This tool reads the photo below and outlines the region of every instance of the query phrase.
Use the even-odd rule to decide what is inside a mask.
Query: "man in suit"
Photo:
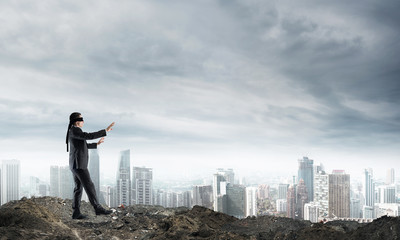
[[[83,219],[87,217],[81,214],[80,209],[80,205],[83,189],[84,188],[91,204],[94,208],[96,215],[105,214],[110,214],[112,211],[104,209],[99,203],[97,197],[95,187],[91,179],[89,172],[87,168],[88,164],[88,149],[96,149],[98,145],[104,142],[104,138],[107,134],[107,132],[111,131],[115,123],[111,123],[106,129],[91,133],[83,132],[81,128],[83,127],[84,121],[81,114],[77,112],[75,112],[70,115],[70,120],[66,137],[67,149],[68,152],[68,143],[70,143],[69,160],[69,166],[73,174],[75,185],[72,204],[73,212],[72,219]],[[87,143],[86,140],[98,139],[96,138],[102,138],[96,143]]]

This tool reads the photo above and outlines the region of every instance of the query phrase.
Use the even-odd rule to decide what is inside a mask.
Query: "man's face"
[[[84,121],[77,121],[76,124],[76,126],[82,128],[84,124]],[[82,118],[82,115],[79,115],[79,118]]]

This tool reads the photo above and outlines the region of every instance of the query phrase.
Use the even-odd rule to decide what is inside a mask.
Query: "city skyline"
[[[105,199],[104,203],[113,209],[121,205],[127,206],[139,204],[150,205],[160,205],[164,207],[178,207],[182,206],[190,208],[195,205],[199,205],[240,218],[265,215],[284,216],[295,219],[309,220],[313,222],[330,221],[337,219],[348,219],[352,221],[367,222],[385,215],[392,216],[400,216],[400,181],[394,178],[395,172],[393,168],[387,170],[386,180],[376,180],[373,173],[373,169],[364,169],[364,180],[350,182],[351,176],[343,170],[333,170],[331,174],[326,172],[322,164],[313,166],[314,160],[306,158],[298,160],[298,175],[293,177],[291,184],[288,180],[280,179],[276,181],[247,182],[243,179],[237,177],[233,169],[217,168],[212,176],[212,182],[204,182],[200,184],[192,180],[182,184],[175,185],[153,186],[153,169],[149,168],[132,166],[131,174],[129,150],[120,151],[118,173],[113,183],[106,183],[99,179],[94,179],[99,188],[99,196]],[[0,197],[2,204],[24,197],[32,197],[51,196],[66,199],[71,198],[72,188],[72,176],[68,166],[53,166],[49,167],[50,177],[50,183],[46,183],[36,177],[31,176],[29,187],[21,186],[20,164],[18,160],[2,160],[0,175]],[[98,171],[99,156],[96,151],[92,151],[91,158],[95,160],[89,170],[92,174]],[[309,178],[309,167],[314,174],[312,182]],[[313,199],[309,198],[310,189],[314,190]]]
[[[122,2],[102,1],[92,4],[79,1],[56,2],[46,0],[38,2],[1,1],[0,6],[2,25],[0,32],[0,67],[2,90],[0,101],[0,160],[18,159],[21,163],[21,174],[26,177],[30,172],[45,174],[51,165],[67,165],[68,159],[65,143],[65,137],[69,114],[75,111],[81,112],[85,120],[84,131],[90,132],[102,129],[115,120],[116,125],[99,148],[101,159],[100,171],[107,175],[114,175],[121,149],[131,149],[132,165],[149,167],[166,179],[179,175],[192,176],[198,172],[207,173],[218,167],[234,168],[242,175],[250,175],[259,172],[267,174],[297,173],[297,167],[290,163],[304,156],[324,164],[327,169],[342,169],[353,176],[362,174],[363,168],[374,168],[376,177],[384,177],[387,168],[400,169],[400,87],[398,29],[400,3],[394,0],[384,1],[375,0],[347,2],[342,0],[328,3],[312,0],[299,2],[287,1],[218,1],[184,2],[174,0],[166,2],[146,1]]]

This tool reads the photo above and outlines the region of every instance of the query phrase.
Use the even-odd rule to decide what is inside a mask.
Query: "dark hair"
[[[66,139],[67,149],[67,153],[69,149],[68,148],[68,143],[69,131],[75,121],[74,120],[78,118],[80,118],[78,117],[82,114],[78,112],[74,112],[70,114],[69,120],[69,124],[67,130]]]

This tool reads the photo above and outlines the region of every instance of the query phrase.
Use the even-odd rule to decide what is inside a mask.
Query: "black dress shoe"
[[[79,213],[80,214],[74,214],[72,215],[72,219],[85,219],[88,217],[85,215],[83,215]]]
[[[107,210],[102,207],[100,207],[96,209],[95,210],[96,215],[107,215],[112,213],[112,212],[111,210]]]

